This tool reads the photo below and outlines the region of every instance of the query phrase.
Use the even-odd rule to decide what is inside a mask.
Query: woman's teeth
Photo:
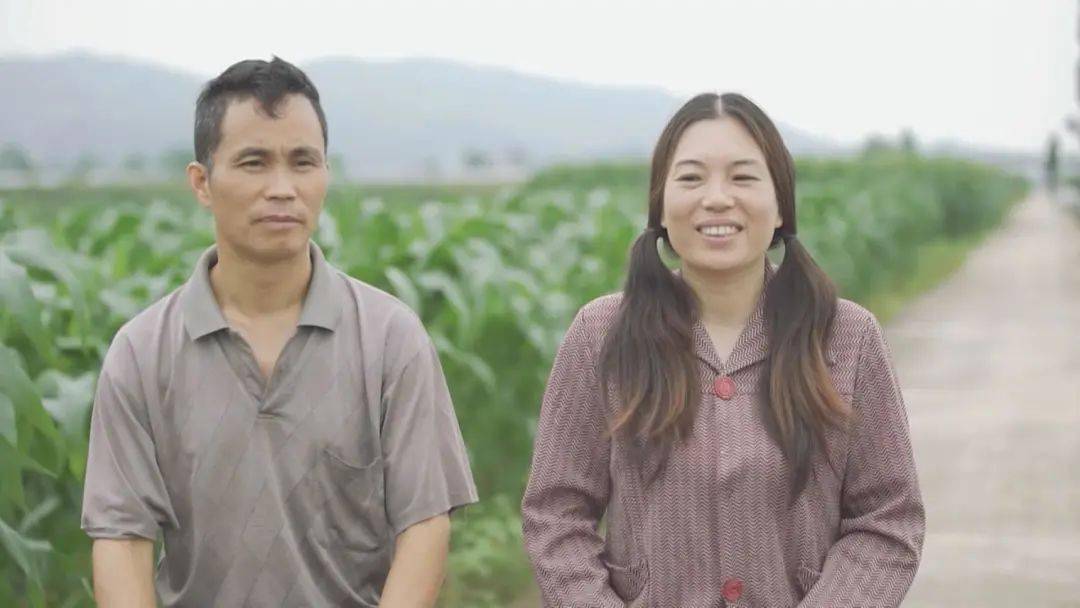
[[[707,236],[726,236],[734,234],[742,230],[738,227],[734,226],[706,226],[699,229],[699,232]]]

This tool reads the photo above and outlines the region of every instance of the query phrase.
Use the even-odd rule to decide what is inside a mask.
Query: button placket
[[[302,336],[299,330],[293,333],[279,352],[277,359],[269,377],[264,380],[263,397],[260,404],[260,409],[262,413],[270,415],[275,406],[271,402],[279,400],[280,389],[284,382],[287,382],[288,373],[292,368],[293,351],[303,347],[306,343],[306,336]]]
[[[247,342],[238,331],[229,328],[223,336],[222,350],[229,365],[245,391],[258,406],[263,397],[264,387],[260,372],[252,350]]]

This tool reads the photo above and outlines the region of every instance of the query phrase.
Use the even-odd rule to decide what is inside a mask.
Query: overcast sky
[[[275,0],[231,2],[195,0],[173,3],[119,0],[68,2],[57,0],[0,0],[0,56],[52,53],[75,49],[152,61],[210,77],[237,59],[275,54],[298,63],[331,55],[363,58],[436,57],[591,83],[657,86],[684,97],[703,90],[736,90],[751,96],[776,120],[850,144],[873,132],[891,134],[910,126],[924,143],[947,139],[1007,149],[1041,151],[1051,130],[1063,131],[1064,116],[1077,111],[1074,77],[1077,55],[1077,0],[828,0],[599,2],[511,0],[283,2]]]

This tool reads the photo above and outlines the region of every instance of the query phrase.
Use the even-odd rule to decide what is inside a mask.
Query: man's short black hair
[[[270,62],[262,60],[245,60],[234,64],[204,86],[197,100],[195,116],[194,147],[196,161],[209,168],[211,164],[211,157],[221,140],[221,127],[228,105],[234,101],[241,101],[254,97],[263,111],[273,118],[277,118],[276,109],[287,95],[298,94],[305,96],[311,103],[319,119],[325,147],[328,141],[326,121],[317,89],[304,72],[292,64],[275,56]]]

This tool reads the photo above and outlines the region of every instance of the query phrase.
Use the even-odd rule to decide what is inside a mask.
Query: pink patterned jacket
[[[632,459],[625,439],[606,440],[603,433],[618,403],[600,398],[596,366],[603,337],[613,321],[622,295],[603,296],[583,307],[568,330],[555,361],[541,407],[531,472],[522,505],[525,542],[545,606],[592,608],[643,606],[651,608],[785,608],[898,607],[916,573],[926,526],[903,399],[880,324],[868,310],[841,298],[826,356],[835,387],[852,405],[857,421],[851,432],[832,431],[824,454],[815,455],[808,485],[789,509],[789,469],[778,447],[768,437],[754,396],[768,345],[761,300],[726,361],[720,361],[701,322],[695,324],[694,339],[703,392],[691,439],[675,447],[665,469],[649,484],[656,458]],[[775,267],[766,263],[766,282],[775,274]]]

